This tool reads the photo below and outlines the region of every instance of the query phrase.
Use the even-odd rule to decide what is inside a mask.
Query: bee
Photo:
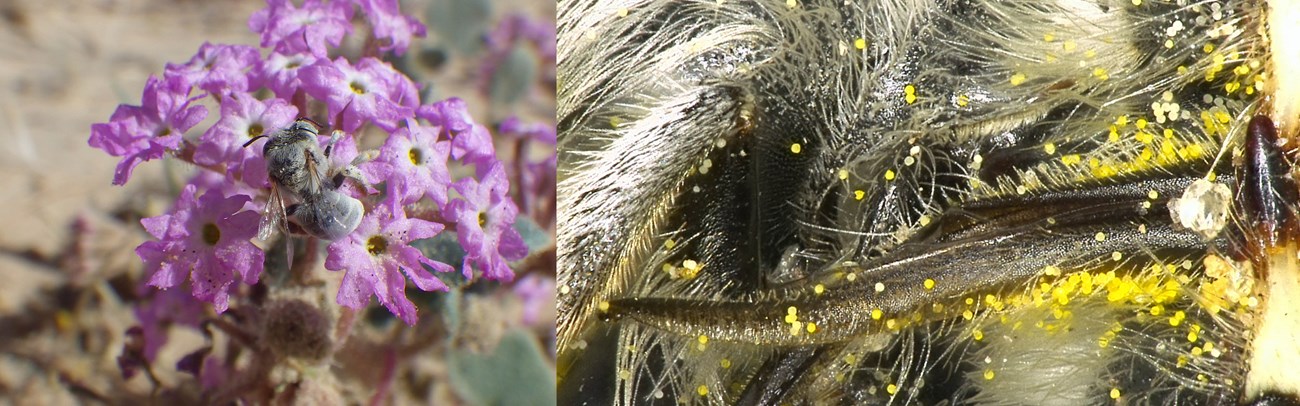
[[[357,167],[370,155],[362,154],[350,165],[340,168],[330,168],[329,159],[332,148],[344,136],[341,131],[334,131],[323,152],[318,142],[319,126],[308,118],[300,118],[288,127],[270,134],[260,135],[245,143],[246,147],[261,138],[270,138],[263,148],[272,189],[259,226],[259,238],[266,241],[277,228],[286,234],[306,234],[326,240],[339,239],[355,230],[365,212],[361,201],[337,191],[347,179],[352,179],[362,185],[368,183]]]
[[[1286,2],[1195,0],[1110,0],[712,1],[562,1],[558,8],[559,144],[557,377],[561,404],[1052,404],[1294,404],[1300,402],[1300,320],[1296,173],[1297,96],[1288,19],[1298,13]]]

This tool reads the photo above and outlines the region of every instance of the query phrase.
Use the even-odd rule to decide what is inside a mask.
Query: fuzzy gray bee
[[[364,185],[366,180],[355,167],[359,162],[340,168],[331,168],[328,159],[333,146],[344,134],[335,130],[323,153],[318,143],[319,128],[308,119],[300,118],[289,127],[268,135],[260,135],[245,143],[246,147],[262,137],[270,138],[263,148],[272,188],[259,229],[259,239],[267,240],[276,228],[286,232],[305,233],[326,240],[333,240],[344,236],[355,230],[364,214],[364,208],[360,201],[337,191],[346,179],[351,178]],[[365,159],[364,153],[358,160]]]
[[[1300,401],[1300,302],[1295,155],[1300,98],[1291,22],[1299,14],[1289,2],[1197,0],[911,0],[870,2],[833,0],[631,0],[559,2],[558,374],[561,404],[967,404],[988,405],[1203,404],[1277,404]]]

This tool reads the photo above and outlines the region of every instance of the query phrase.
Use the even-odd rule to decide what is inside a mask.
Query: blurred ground
[[[141,266],[132,249],[146,238],[135,217],[122,213],[128,208],[144,214],[159,214],[170,202],[163,185],[169,169],[183,180],[187,169],[150,162],[140,165],[126,187],[110,185],[117,159],[87,146],[90,124],[106,121],[119,103],[137,104],[147,76],[160,75],[166,62],[187,62],[203,42],[257,45],[259,39],[247,30],[247,16],[264,6],[263,1],[133,0],[0,0],[0,404],[65,404],[115,390],[122,382],[113,362],[122,349],[121,332],[134,321],[127,306],[114,301],[113,284],[134,280],[123,275],[138,275]],[[437,72],[435,92],[440,98],[453,95],[467,99],[476,118],[487,124],[505,116],[477,100],[473,66],[453,54]],[[555,3],[514,0],[492,5],[493,23],[508,11],[553,21]],[[93,292],[96,314],[71,314],[64,311],[87,298],[86,291]],[[535,120],[553,113],[553,98],[548,106],[517,109]],[[149,384],[138,376],[119,389],[147,393]],[[429,24],[423,10],[431,5],[403,3],[403,8]],[[91,239],[73,239],[71,231],[77,218]],[[206,128],[217,114],[210,107],[209,118],[196,129]],[[431,26],[430,38],[439,36]],[[117,380],[102,374],[117,374]]]
[[[0,81],[0,192],[0,224],[6,224],[0,235],[0,247],[52,254],[64,243],[71,216],[88,209],[106,211],[115,207],[135,189],[162,175],[160,165],[141,165],[141,181],[125,187],[112,187],[110,182],[116,159],[87,146],[90,124],[105,121],[119,102],[138,103],[142,87],[149,74],[160,74],[165,63],[187,61],[204,41],[257,45],[258,39],[246,29],[246,17],[261,6],[260,2],[146,1],[0,0]]]

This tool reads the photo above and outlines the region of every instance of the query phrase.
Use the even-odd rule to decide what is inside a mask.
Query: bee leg
[[[850,267],[828,270],[821,275],[779,290],[761,292],[748,300],[722,301],[664,298],[632,298],[612,300],[602,305],[605,319],[629,318],[659,329],[687,336],[706,336],[719,341],[765,345],[807,345],[837,343],[864,335],[901,328],[911,320],[920,322],[950,318],[954,315],[923,311],[922,306],[940,302],[950,309],[961,309],[960,300],[1018,290],[1052,267],[1079,266],[1119,252],[1124,257],[1185,257],[1221,243],[1221,239],[1207,243],[1195,232],[1175,227],[1168,211],[1147,209],[1147,197],[1118,194],[1108,203],[1080,206],[1066,199],[1037,205],[996,218],[943,231],[941,236],[908,241],[881,257]],[[1012,208],[981,207],[984,212],[1009,212]],[[1170,192],[1150,205],[1169,201]]]
[[[741,393],[735,405],[743,405],[764,406],[781,404],[786,397],[805,376],[807,371],[828,351],[829,346],[818,346],[814,347],[796,347],[785,350],[765,362]]]
[[[358,166],[367,162],[369,162],[378,157],[380,151],[374,150],[368,150],[358,154],[352,161],[350,164],[352,166]]]
[[[352,180],[354,184],[364,190],[368,191],[373,189],[373,187],[364,174],[356,166],[348,166],[341,169],[335,174],[331,180],[333,185],[333,189],[337,189],[341,187],[346,180]]]
[[[340,140],[344,134],[342,130],[335,130],[331,132],[331,136],[324,150],[324,156],[328,159],[330,156],[332,151],[332,147]]]

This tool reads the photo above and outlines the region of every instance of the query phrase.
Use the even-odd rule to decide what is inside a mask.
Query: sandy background
[[[247,16],[264,6],[262,1],[134,0],[0,0],[0,404],[62,404],[115,390],[122,381],[101,375],[117,373],[113,363],[121,348],[120,333],[133,320],[127,307],[110,301],[95,304],[93,313],[68,313],[68,301],[85,299],[68,291],[103,291],[141,269],[132,249],[146,238],[137,221],[126,212],[160,213],[171,203],[163,187],[166,168],[158,160],[141,164],[126,187],[111,186],[112,173],[118,159],[86,145],[91,124],[105,121],[119,103],[138,104],[143,85],[150,74],[160,75],[166,62],[187,62],[204,41],[258,46],[258,38],[247,29]],[[476,117],[485,122],[502,114],[475,100],[474,65],[453,55],[434,77],[440,96],[457,95],[467,99]],[[514,1],[493,6],[495,17],[514,11],[554,19],[554,2]],[[528,117],[541,117],[554,107],[535,95],[527,101],[543,104],[519,109]],[[149,386],[139,378],[125,383],[127,391],[147,393]],[[207,128],[219,113],[210,107],[208,119],[195,129]],[[403,4],[403,10],[422,10],[427,4]],[[178,175],[183,180],[188,169],[177,167]],[[73,225],[89,231],[73,233]]]

